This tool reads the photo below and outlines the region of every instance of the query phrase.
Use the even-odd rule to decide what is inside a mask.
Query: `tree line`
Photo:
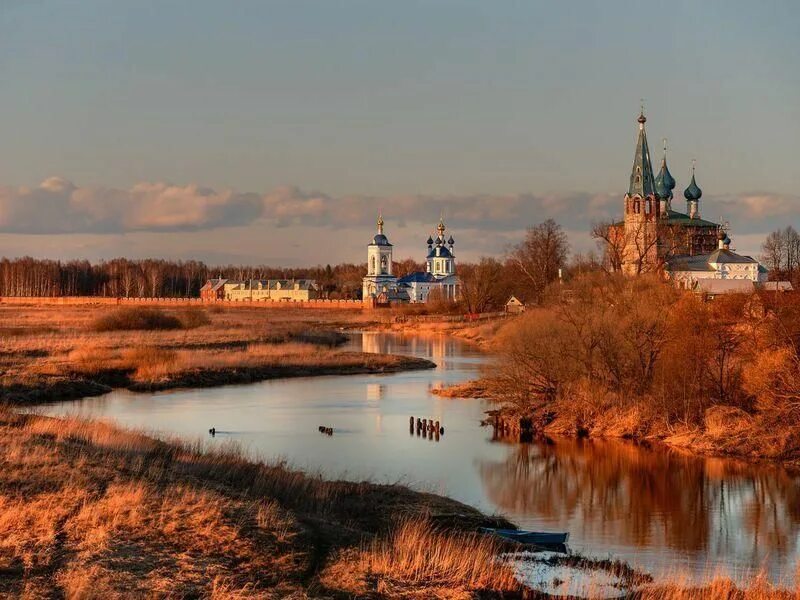
[[[151,297],[197,297],[201,288],[208,279],[218,277],[242,281],[250,279],[312,279],[317,282],[323,295],[333,299],[359,299],[367,263],[350,263],[300,268],[281,268],[264,265],[232,265],[210,266],[200,261],[175,261],[159,259],[132,259],[120,258],[94,263],[87,260],[63,261],[24,257],[0,259],[0,296],[54,297],[61,296]],[[525,238],[501,258],[483,257],[475,263],[459,262],[457,270],[462,286],[462,297],[458,308],[470,312],[482,312],[501,309],[510,296],[514,295],[526,302],[537,302],[548,285],[566,273],[569,248],[566,235],[560,226],[551,219],[528,229]],[[425,270],[425,263],[409,258],[393,262],[393,273],[400,278],[412,272]],[[579,255],[574,258],[571,270],[599,268],[595,258]]]
[[[242,265],[209,266],[200,261],[174,261],[159,259],[136,260],[120,258],[95,263],[85,260],[62,261],[24,257],[14,259],[0,258],[0,296],[50,297],[65,296],[147,297],[197,297],[202,286],[209,278],[218,277],[237,280],[258,279],[315,279],[329,297],[355,298],[360,291],[362,278],[366,270],[365,265],[351,264],[330,265],[307,268],[276,268],[262,265],[258,266]]]

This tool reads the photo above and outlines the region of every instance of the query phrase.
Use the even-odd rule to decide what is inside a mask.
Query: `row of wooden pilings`
[[[415,431],[417,436],[425,437],[439,441],[440,436],[444,434],[444,429],[438,420],[417,417],[411,416],[409,419],[409,431],[410,435],[414,435]]]

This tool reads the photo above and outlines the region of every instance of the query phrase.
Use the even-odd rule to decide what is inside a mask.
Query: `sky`
[[[552,217],[567,230],[574,253],[596,247],[588,232],[592,222],[619,216],[634,154],[639,106],[644,98],[651,153],[657,169],[665,136],[680,209],[692,159],[696,159],[703,217],[728,221],[736,250],[755,255],[768,231],[792,224],[800,229],[800,35],[800,2],[788,1],[569,2],[440,0],[281,0],[119,0],[0,0],[0,255],[98,259],[127,256],[295,266],[363,260],[380,210],[397,258],[424,258],[425,240],[443,213],[461,261],[502,254],[524,237],[525,228]]]

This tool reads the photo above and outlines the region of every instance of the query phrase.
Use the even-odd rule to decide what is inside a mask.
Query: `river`
[[[492,430],[478,425],[487,407],[482,401],[444,398],[429,393],[432,388],[474,379],[487,358],[473,347],[452,338],[366,333],[353,335],[348,349],[417,355],[437,362],[437,369],[384,375],[362,375],[275,380],[247,385],[147,394],[116,391],[103,396],[48,405],[42,412],[54,415],[74,414],[107,419],[159,435],[177,435],[192,439],[203,437],[212,445],[234,441],[264,460],[282,459],[294,466],[335,478],[402,483],[420,490],[444,494],[488,512],[505,515],[524,529],[570,531],[570,548],[592,556],[621,558],[656,575],[698,582],[720,573],[740,580],[762,570],[774,581],[792,585],[800,556],[800,477],[776,465],[693,456],[660,447],[648,448],[620,441],[572,440],[515,444],[492,440]],[[439,420],[446,431],[438,441],[409,433],[410,415]],[[331,437],[318,433],[320,424],[336,429]],[[212,440],[207,433],[212,426],[218,431]]]

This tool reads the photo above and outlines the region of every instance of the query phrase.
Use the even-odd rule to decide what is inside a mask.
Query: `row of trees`
[[[704,425],[733,450],[781,457],[800,453],[800,361],[795,343],[800,337],[800,304],[794,295],[734,296],[716,298],[712,304],[667,284],[655,276],[628,278],[617,275],[595,274],[575,278],[567,285],[569,302],[561,292],[546,296],[543,306],[503,329],[497,341],[497,359],[486,380],[492,395],[505,405],[506,410],[562,431],[613,431],[615,435],[666,435],[681,427],[692,429]],[[773,318],[762,318],[765,307]]]
[[[365,270],[363,265],[353,264],[297,269],[285,269],[262,266],[233,265],[210,267],[199,261],[172,261],[152,259],[134,260],[119,258],[94,264],[84,260],[66,262],[26,257],[17,259],[0,259],[0,296],[44,296],[175,297],[196,297],[205,281],[212,276],[233,279],[277,279],[308,278],[315,279],[326,293],[335,297],[357,297]]]
[[[360,298],[366,265],[351,263],[303,268],[277,268],[268,266],[232,265],[211,267],[200,261],[134,260],[120,258],[94,263],[84,260],[66,262],[25,258],[0,260],[0,296],[196,297],[206,280],[213,277],[221,277],[235,280],[304,278],[316,280],[327,298]],[[512,249],[504,259],[482,258],[476,263],[459,263],[458,272],[462,282],[463,308],[471,313],[500,309],[512,294],[525,301],[537,301],[547,286],[558,278],[566,267],[569,248],[566,235],[556,222],[549,220],[529,229],[524,240]],[[425,265],[410,258],[394,262],[393,271],[399,277],[415,271],[425,271]],[[585,260],[578,268],[587,268]]]
[[[770,270],[770,278],[774,280],[786,280],[797,284],[800,277],[800,235],[791,225],[785,228],[777,230],[770,233],[762,245],[760,260]]]

